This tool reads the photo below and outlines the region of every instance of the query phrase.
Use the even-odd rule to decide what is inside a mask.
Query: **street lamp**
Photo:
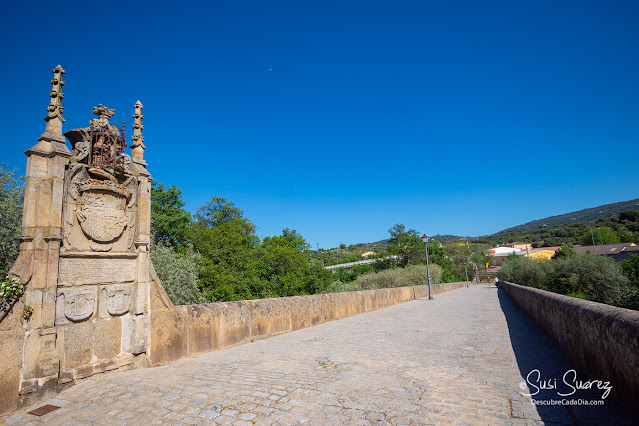
[[[428,251],[427,246],[428,238],[425,233],[422,237],[422,241],[424,242],[425,246],[427,265],[427,272],[428,282],[429,296],[429,300],[432,300],[433,298],[431,284],[431,278],[429,266],[429,262]]]
[[[466,263],[464,263],[465,271],[466,276],[467,288],[469,287],[469,283],[467,269]]]

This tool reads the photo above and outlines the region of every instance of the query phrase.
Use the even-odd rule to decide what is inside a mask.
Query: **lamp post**
[[[428,238],[425,233],[422,237],[422,241],[424,242],[425,246],[427,265],[427,274],[428,282],[429,296],[429,300],[432,300],[433,298],[431,284],[431,278],[429,266],[428,248],[427,247]]]
[[[469,285],[468,275],[466,263],[464,263],[466,277],[467,287],[468,289]]]

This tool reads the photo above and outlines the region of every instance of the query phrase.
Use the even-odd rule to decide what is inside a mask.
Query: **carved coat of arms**
[[[128,227],[126,244],[119,242],[117,246],[119,250],[132,250],[136,229],[137,189],[138,181],[132,172],[131,158],[124,153],[124,129],[107,122],[115,112],[101,105],[93,110],[99,118],[91,120],[91,127],[68,130],[65,134],[73,146],[69,172],[65,179],[65,195],[63,209],[64,222],[63,233],[65,247],[77,247],[86,244],[73,229],[76,220],[93,251],[110,251],[115,243],[122,240],[122,235]],[[73,233],[75,240],[71,241]]]
[[[91,317],[94,311],[95,302],[96,298],[95,289],[82,289],[78,290],[68,290],[63,293],[65,301],[64,309],[65,315],[69,320],[76,322],[85,320]]]
[[[100,181],[93,178],[80,183],[79,187],[81,202],[77,217],[81,227],[87,236],[100,243],[109,243],[121,235],[127,224],[128,218],[126,217],[127,191],[124,185],[118,184],[111,181]]]
[[[109,314],[115,316],[124,314],[129,311],[131,303],[131,287],[128,285],[110,285],[105,288],[107,295],[107,310]]]
[[[134,207],[136,202],[137,186],[137,180],[134,176],[128,178],[121,184],[107,172],[91,168],[78,164],[72,168],[67,178],[66,189],[66,204],[64,208],[64,231],[65,243],[69,243],[69,234],[74,222],[74,215],[83,232],[89,240],[91,248],[96,251],[106,251],[110,250],[114,242],[121,237],[125,229],[129,228],[128,247],[132,246],[135,230],[135,221],[136,217]]]

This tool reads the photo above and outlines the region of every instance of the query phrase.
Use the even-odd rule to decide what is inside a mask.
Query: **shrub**
[[[637,288],[631,284],[623,272],[620,265],[610,258],[588,254],[573,254],[544,262],[537,262],[522,256],[510,256],[497,276],[502,280],[546,290],[575,297],[584,298],[588,300],[626,308],[636,307]]]
[[[575,293],[583,293],[588,300],[618,306],[626,307],[632,299],[635,292],[630,286],[627,278],[623,273],[619,264],[607,257],[592,255],[578,255],[556,260],[552,263],[554,272],[550,278],[548,284],[549,289],[562,294]]]
[[[202,303],[206,301],[204,296],[199,287],[198,275],[199,269],[200,255],[189,247],[179,254],[176,250],[162,242],[153,245],[150,253],[151,259],[164,288],[172,302],[176,305],[182,305]]]
[[[423,265],[410,265],[403,269],[398,269],[386,270],[371,274],[362,275],[357,278],[354,283],[360,290],[367,290],[385,288],[401,287],[406,286],[423,285],[428,284],[427,275],[427,267]],[[432,283],[439,283],[443,274],[443,269],[438,265],[434,264],[430,266],[431,278]]]
[[[522,256],[513,255],[508,257],[507,261],[503,265],[497,277],[501,280],[508,281],[522,285],[540,288],[545,288],[547,283],[547,273],[549,269],[549,262],[537,262],[529,258]]]

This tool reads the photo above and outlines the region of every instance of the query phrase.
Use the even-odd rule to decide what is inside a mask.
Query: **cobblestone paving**
[[[520,387],[530,370],[539,368],[543,379],[555,377],[558,381],[571,366],[540,329],[495,285],[479,285],[438,294],[433,301],[421,299],[232,348],[182,360],[162,367],[99,375],[83,381],[35,407],[50,403],[63,408],[39,418],[25,413],[34,407],[1,419],[8,424],[161,424],[341,424],[364,425],[429,424],[578,424],[582,423],[619,424],[632,422],[608,397],[603,407],[563,406],[533,406]],[[582,399],[601,399],[601,392],[579,391],[572,397]],[[544,398],[562,399],[552,390]]]

